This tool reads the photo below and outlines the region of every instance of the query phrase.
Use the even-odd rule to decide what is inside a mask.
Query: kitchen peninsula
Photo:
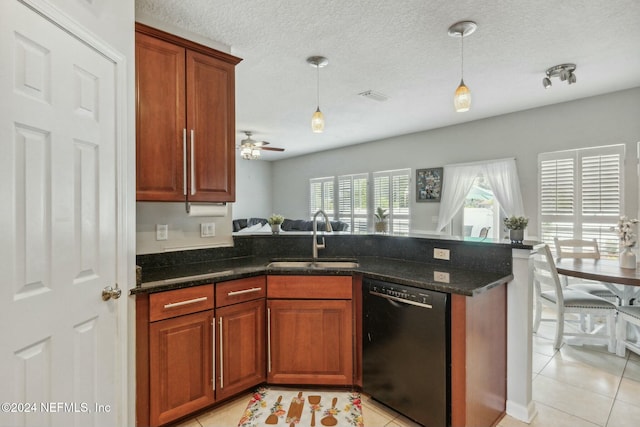
[[[137,391],[138,425],[161,425],[222,401],[228,397],[221,389],[221,382],[227,375],[226,358],[229,344],[222,340],[224,309],[218,301],[228,295],[238,295],[238,308],[250,303],[246,325],[254,325],[253,330],[243,332],[257,351],[249,373],[252,379],[240,392],[277,377],[279,384],[286,375],[268,374],[272,366],[278,366],[277,342],[269,341],[278,335],[271,329],[279,319],[270,313],[283,313],[283,307],[295,318],[295,308],[301,303],[318,319],[327,319],[330,311],[335,320],[320,325],[331,328],[336,341],[325,344],[341,346],[338,353],[348,358],[332,361],[331,372],[308,377],[291,380],[291,384],[362,386],[362,278],[379,280],[447,294],[447,356],[450,368],[448,385],[448,425],[495,425],[505,413],[506,391],[506,335],[507,297],[506,284],[512,280],[512,246],[508,244],[447,239],[369,235],[325,234],[326,244],[319,259],[358,261],[354,268],[273,267],[272,260],[310,259],[312,246],[310,235],[251,235],[234,237],[234,247],[198,250],[138,256],[137,261],[142,268],[142,283],[131,292],[136,295],[137,317]],[[150,299],[180,291],[205,292],[185,299],[203,305],[199,312],[175,317],[194,316],[196,347],[207,354],[194,360],[200,362],[209,378],[201,389],[207,397],[199,396],[168,418],[157,415],[172,410],[170,401],[149,403],[155,394],[149,390],[163,373],[149,368],[159,356],[150,349],[155,325],[172,319],[155,322],[150,316]],[[444,250],[450,259],[434,259],[434,249]],[[292,298],[321,298],[307,306]],[[223,296],[218,290],[225,286],[233,290]],[[149,406],[155,409],[155,418],[149,419]],[[298,294],[289,299],[283,288]],[[264,314],[264,306],[274,310]],[[163,348],[165,354],[171,354],[171,349]],[[167,300],[165,306],[176,302]],[[170,378],[165,386],[172,386]]]

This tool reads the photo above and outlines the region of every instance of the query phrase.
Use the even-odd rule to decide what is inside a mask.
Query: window
[[[604,256],[615,257],[619,251],[617,235],[611,228],[615,226],[623,210],[622,202],[624,145],[609,146],[539,154],[539,212],[541,236],[543,242],[553,245],[553,238],[597,239],[600,251]]]
[[[404,169],[400,170],[396,170],[373,173],[373,213],[379,207],[388,210],[389,216],[388,232],[391,234],[400,234],[405,235],[409,233],[409,228],[410,210],[409,212],[410,169]]]
[[[351,232],[354,234],[368,233],[368,205],[367,201],[368,185],[368,174],[357,174],[355,175],[344,175],[338,177],[338,219],[349,224]]]
[[[310,200],[309,204],[310,212],[310,220],[316,212],[321,209],[326,213],[330,220],[335,219],[334,200],[334,177],[325,177],[323,178],[315,178],[310,180]]]
[[[494,193],[485,176],[482,174],[475,178],[472,188],[466,196],[464,203],[463,215],[464,221],[464,236],[475,237],[500,238],[501,218],[500,204],[495,197]],[[486,235],[480,235],[483,228],[488,230]]]

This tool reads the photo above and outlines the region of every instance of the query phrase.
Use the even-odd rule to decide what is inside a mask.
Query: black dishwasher
[[[369,279],[363,279],[363,391],[382,403],[425,426],[432,427],[447,427],[450,423],[450,351],[449,294]]]

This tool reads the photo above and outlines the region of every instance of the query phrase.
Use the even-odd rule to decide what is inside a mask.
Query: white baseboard
[[[537,414],[537,410],[534,402],[532,401],[526,406],[524,406],[508,400],[506,403],[506,414],[520,421],[530,424]]]

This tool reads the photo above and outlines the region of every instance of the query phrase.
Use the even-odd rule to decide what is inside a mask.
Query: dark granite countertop
[[[142,284],[131,290],[131,294],[151,293],[266,274],[291,275],[344,275],[361,274],[366,277],[442,292],[472,296],[513,279],[513,275],[509,274],[475,271],[449,267],[445,265],[402,260],[392,258],[365,256],[356,258],[360,266],[351,269],[339,268],[272,268],[267,266],[273,259],[249,256],[228,259],[146,269],[142,273]],[[448,284],[444,279],[448,275]]]

